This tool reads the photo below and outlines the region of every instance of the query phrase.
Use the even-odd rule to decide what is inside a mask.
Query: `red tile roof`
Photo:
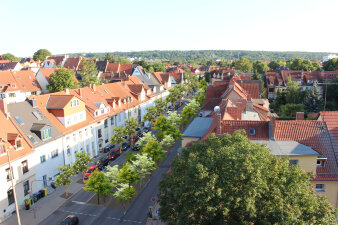
[[[50,78],[51,73],[52,74],[57,70],[59,69],[55,68],[41,68],[40,71],[44,77],[45,77],[48,82]]]
[[[56,65],[61,65],[61,64],[65,58],[65,56],[53,56],[46,58],[49,60],[53,59],[55,61]]]
[[[77,71],[79,68],[79,66],[82,60],[82,57],[75,57],[73,58],[67,58],[64,65],[64,68],[73,69],[71,70]]]
[[[305,145],[310,146],[319,153],[321,157],[327,158],[327,163],[325,168],[317,167],[316,176],[315,180],[329,180],[327,179],[338,181],[338,167],[335,153],[334,152],[334,146],[328,129],[324,121],[297,120],[295,121],[276,121],[275,134],[275,140],[286,141],[291,140],[296,141]]]

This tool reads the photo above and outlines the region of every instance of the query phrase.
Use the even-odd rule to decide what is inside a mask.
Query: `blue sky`
[[[241,50],[294,51],[338,52],[338,41],[337,16],[338,0],[235,0],[134,0],[60,0],[56,1],[34,0],[30,1],[20,0],[1,0],[0,7],[1,32],[0,39],[0,54],[9,52],[17,56],[30,56],[37,50],[41,48],[48,48],[53,54],[83,52],[139,51],[144,50],[195,50],[208,49]]]

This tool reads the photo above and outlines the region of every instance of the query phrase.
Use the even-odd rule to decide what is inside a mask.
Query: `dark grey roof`
[[[206,132],[209,128],[213,120],[213,118],[205,117],[196,117],[190,124],[186,129],[183,134],[183,137],[196,137],[200,138],[203,137]]]
[[[18,117],[23,121],[22,125],[16,120],[14,120],[17,124],[26,137],[27,136],[33,143],[32,138],[36,140],[33,144],[35,147],[54,140],[61,137],[62,135],[58,130],[41,112],[38,108],[33,108],[31,103],[24,101],[25,102],[14,103],[8,104],[8,110],[13,118]],[[44,141],[43,141],[39,135],[39,131],[45,127],[51,127],[51,135],[52,137]],[[36,115],[41,115],[38,119]],[[36,116],[32,113],[35,112]]]
[[[268,140],[270,141],[257,140],[253,140],[254,143],[266,144],[267,148],[271,149],[271,154],[275,155],[284,156],[305,155],[311,155],[315,156],[320,154],[314,150],[310,147],[299,143],[295,141],[276,141]]]

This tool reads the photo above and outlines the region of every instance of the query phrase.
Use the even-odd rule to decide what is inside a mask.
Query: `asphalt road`
[[[147,219],[147,214],[149,210],[149,206],[153,206],[154,204],[151,200],[158,192],[158,185],[162,177],[162,174],[167,173],[170,167],[170,164],[177,154],[177,150],[181,147],[181,141],[178,141],[170,152],[166,159],[163,160],[159,167],[154,173],[150,180],[129,207],[125,214],[123,211],[105,207],[87,204],[94,194],[81,190],[75,194],[46,219],[38,225],[52,225],[60,223],[62,219],[69,215],[75,215],[79,217],[80,223],[82,225],[100,225],[131,224],[129,225],[145,224]],[[125,153],[122,156],[115,160],[113,164],[120,164],[124,163]],[[180,113],[183,107],[183,106],[177,111]]]

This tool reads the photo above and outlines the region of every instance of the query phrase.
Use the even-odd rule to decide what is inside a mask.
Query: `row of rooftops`
[[[266,76],[267,86],[271,87],[272,86],[286,86],[287,77],[291,77],[291,80],[295,82],[299,83],[299,85],[311,85],[315,83],[322,83],[329,82],[336,78],[338,75],[338,70],[336,71],[298,71],[286,70],[282,70],[279,72],[266,72]]]

